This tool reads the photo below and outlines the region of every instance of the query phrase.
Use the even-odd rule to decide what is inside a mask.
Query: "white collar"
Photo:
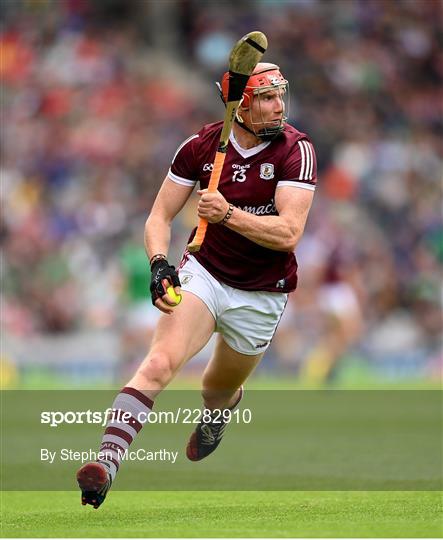
[[[268,141],[261,143],[258,145],[248,149],[245,149],[241,147],[235,138],[233,131],[231,131],[229,138],[230,142],[238,153],[244,158],[248,158],[252,156],[257,154],[269,145],[273,141]]]

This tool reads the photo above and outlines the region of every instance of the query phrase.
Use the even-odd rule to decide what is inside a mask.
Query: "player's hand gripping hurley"
[[[221,132],[219,146],[214,160],[213,167],[208,187],[208,192],[212,193],[217,191],[218,186],[227,150],[230,132],[248,80],[258,62],[260,61],[267,47],[267,37],[261,32],[255,31],[249,33],[240,39],[235,45],[230,53],[229,62],[229,85],[223,127]],[[208,224],[207,220],[200,218],[198,227],[195,236],[191,243],[187,246],[190,252],[195,252],[199,250],[204,240]]]

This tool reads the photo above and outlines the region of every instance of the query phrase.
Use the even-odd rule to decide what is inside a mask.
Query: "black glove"
[[[151,281],[150,288],[153,306],[156,300],[166,294],[166,290],[170,283],[174,287],[181,286],[180,280],[174,266],[171,266],[166,259],[158,259],[151,265]],[[168,280],[169,284],[164,285],[164,280]]]

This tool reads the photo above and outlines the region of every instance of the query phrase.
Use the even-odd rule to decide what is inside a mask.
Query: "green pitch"
[[[4,492],[2,496],[2,537],[441,537],[443,533],[441,517],[441,492],[203,492],[112,492],[99,510],[81,506],[78,492]]]
[[[116,537],[281,537],[443,537],[441,491],[117,491],[117,485],[99,510],[81,506],[79,491],[1,491],[1,532],[3,537]],[[223,447],[211,459],[200,464],[180,463],[171,468],[172,474],[165,475],[166,468],[144,465],[139,469],[129,465],[118,481],[121,487],[125,479],[131,488],[138,479],[164,485],[167,479],[183,478],[183,484],[175,489],[204,486],[214,490],[219,479],[247,481],[245,476],[240,476],[237,469],[243,467],[242,459],[251,461],[252,454],[236,452],[236,430],[245,441],[244,428],[232,426]],[[324,472],[310,464],[318,458],[308,437],[306,453],[298,433],[305,425],[300,421],[296,432],[298,459],[304,458],[302,470],[306,476],[292,475],[286,459],[273,464],[269,462],[250,477],[249,486],[255,478],[261,489],[271,489],[271,481],[278,472],[287,474],[289,483],[300,486],[302,481],[308,490],[330,485],[345,486],[335,489],[346,489],[345,479],[358,480],[361,464],[368,466],[365,461],[348,459],[344,462],[341,445],[332,445],[337,455],[329,454],[329,466]],[[28,406],[23,412],[19,429],[3,438],[13,450],[10,461],[3,465],[3,486],[8,475],[17,483],[21,465],[21,449],[29,447],[29,440],[37,440],[39,446],[47,432],[29,418],[34,407]],[[414,486],[421,486],[420,478],[428,485],[436,468],[423,460],[405,470],[403,466],[385,471],[378,461],[374,476],[375,486],[386,476],[391,487],[395,479],[410,479]],[[273,439],[269,437],[271,427],[278,441],[282,433],[288,433],[287,425],[281,422],[268,422],[264,428],[253,430],[254,424],[248,428],[248,443],[251,449],[261,448],[265,442]],[[52,469],[50,474],[44,477],[47,486],[61,487],[55,475],[60,473],[70,489],[74,482],[74,471],[78,465],[67,464],[68,471]],[[427,456],[434,455],[423,442],[433,443],[432,433],[442,433],[430,420],[422,426],[430,432],[415,429],[420,448]],[[256,384],[258,388],[281,390],[283,386],[280,380],[268,381]],[[409,434],[410,428],[423,425],[413,414],[407,422],[398,426]],[[167,448],[174,448],[169,426],[164,426],[161,438]],[[184,433],[177,437],[181,451],[190,429],[184,425]],[[329,479],[332,470],[336,475],[343,463],[348,476]],[[101,429],[93,427],[91,441],[96,442]],[[407,449],[416,450],[415,440],[408,437]],[[250,391],[244,399],[256,411]],[[6,418],[3,429],[10,423],[15,427],[14,417]],[[368,486],[372,477],[364,476],[363,471],[362,484]],[[358,429],[361,437],[362,427],[353,423],[352,430]],[[432,388],[412,385],[415,390]],[[278,486],[285,482],[278,476]],[[49,432],[54,438],[60,432]],[[383,460],[390,456],[382,452]],[[272,403],[277,399],[272,393]]]

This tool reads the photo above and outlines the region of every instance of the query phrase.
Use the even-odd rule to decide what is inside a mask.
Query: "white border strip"
[[[313,152],[312,147],[308,141],[303,141],[303,142],[305,146],[308,157],[308,163],[306,172],[305,179],[306,180],[312,179],[313,163]]]
[[[117,436],[110,434],[104,434],[102,438],[102,444],[105,443],[114,443],[124,448],[129,448],[129,443],[125,440],[118,436]],[[116,453],[117,453],[117,450],[108,449],[105,451],[110,451]]]
[[[193,187],[195,186],[197,182],[195,181],[183,178],[176,175],[170,170],[168,172],[168,178],[172,181],[177,184],[183,185],[184,186]]]
[[[304,147],[301,141],[298,141],[299,149],[300,147],[301,157],[301,165],[299,177],[298,179],[301,180],[303,180],[304,175],[305,163],[305,156]]]
[[[245,149],[241,147],[235,138],[233,131],[231,131],[229,138],[232,145],[239,154],[245,159],[253,156],[257,154],[270,145],[272,141],[267,141],[260,144],[249,149]]]
[[[286,186],[299,188],[306,189],[313,191],[315,191],[316,187],[315,185],[309,184],[303,182],[291,181],[278,181],[276,188]]]
[[[305,141],[301,141],[305,148],[306,156],[306,169],[305,173],[304,180],[306,180],[310,179],[309,173],[311,166],[311,156],[309,144]]]
[[[314,153],[313,148],[311,144],[307,142],[308,147],[311,154],[311,164],[309,174],[309,179],[312,179],[313,175],[314,156]]]

